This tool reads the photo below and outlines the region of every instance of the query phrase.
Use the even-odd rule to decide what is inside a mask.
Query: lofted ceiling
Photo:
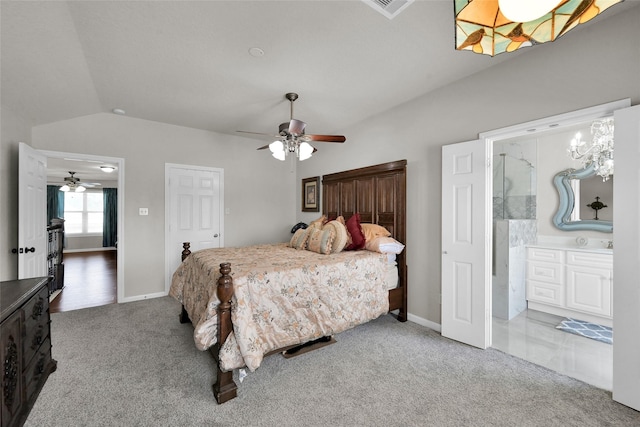
[[[296,91],[301,97],[295,102],[294,117],[307,122],[307,133],[339,133],[350,126],[448,84],[519,55],[527,55],[527,49],[544,49],[546,44],[495,57],[454,50],[453,0],[416,0],[391,21],[361,1],[5,1],[1,1],[1,103],[36,125],[122,108],[131,117],[237,135],[236,130],[277,133],[278,125],[289,119],[289,104],[283,94]],[[612,8],[587,25],[633,6],[638,2],[627,2]],[[259,48],[264,55],[251,56],[250,49]]]

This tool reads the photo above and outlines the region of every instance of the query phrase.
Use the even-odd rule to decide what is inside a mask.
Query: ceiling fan
[[[280,124],[279,129],[279,133],[275,135],[263,133],[244,131],[238,131],[236,132],[269,136],[278,139],[272,143],[258,148],[258,150],[269,148],[272,153],[273,157],[283,161],[289,153],[294,153],[301,161],[309,158],[317,149],[310,145],[309,142],[323,142],[342,143],[346,141],[345,136],[339,135],[327,135],[305,134],[306,123],[293,118],[293,103],[298,98],[298,94],[294,93],[286,93],[285,98],[290,101],[290,121]]]
[[[69,171],[70,177],[64,177],[64,185],[59,190],[65,192],[73,190],[75,192],[82,192],[89,188],[102,185],[99,183],[94,183],[80,182],[80,179],[74,176],[76,172]]]

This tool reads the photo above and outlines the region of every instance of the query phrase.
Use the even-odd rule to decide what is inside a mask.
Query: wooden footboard
[[[224,372],[220,367],[220,362],[219,353],[221,346],[227,339],[232,330],[231,309],[231,299],[233,295],[233,282],[230,274],[232,266],[228,263],[220,263],[220,270],[221,276],[218,280],[217,287],[217,295],[220,302],[217,308],[218,323],[217,334],[217,343],[209,349],[216,362],[216,381],[212,386],[215,399],[220,404],[237,397],[237,386],[233,379],[233,371]],[[191,254],[189,242],[183,243],[182,262]],[[190,322],[188,315],[183,305],[180,316],[180,322],[185,323]]]

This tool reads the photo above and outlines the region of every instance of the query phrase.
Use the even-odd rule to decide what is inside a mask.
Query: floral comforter
[[[245,366],[252,371],[258,368],[265,354],[276,349],[335,334],[376,318],[388,311],[388,292],[384,285],[386,255],[363,250],[324,255],[305,250],[296,250],[284,243],[236,248],[208,249],[192,253],[174,273],[169,294],[183,304],[195,328],[194,337],[196,347],[203,351],[215,344],[217,339],[217,305],[216,284],[220,276],[219,263],[230,262],[234,289],[231,313],[234,331],[220,349],[220,368],[226,371]]]

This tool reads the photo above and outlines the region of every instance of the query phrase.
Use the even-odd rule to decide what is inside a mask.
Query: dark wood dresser
[[[21,426],[25,421],[49,375],[56,370],[56,361],[52,359],[51,350],[49,303],[49,277],[0,282],[0,301],[1,313],[0,336],[0,359],[2,363],[1,426]]]

